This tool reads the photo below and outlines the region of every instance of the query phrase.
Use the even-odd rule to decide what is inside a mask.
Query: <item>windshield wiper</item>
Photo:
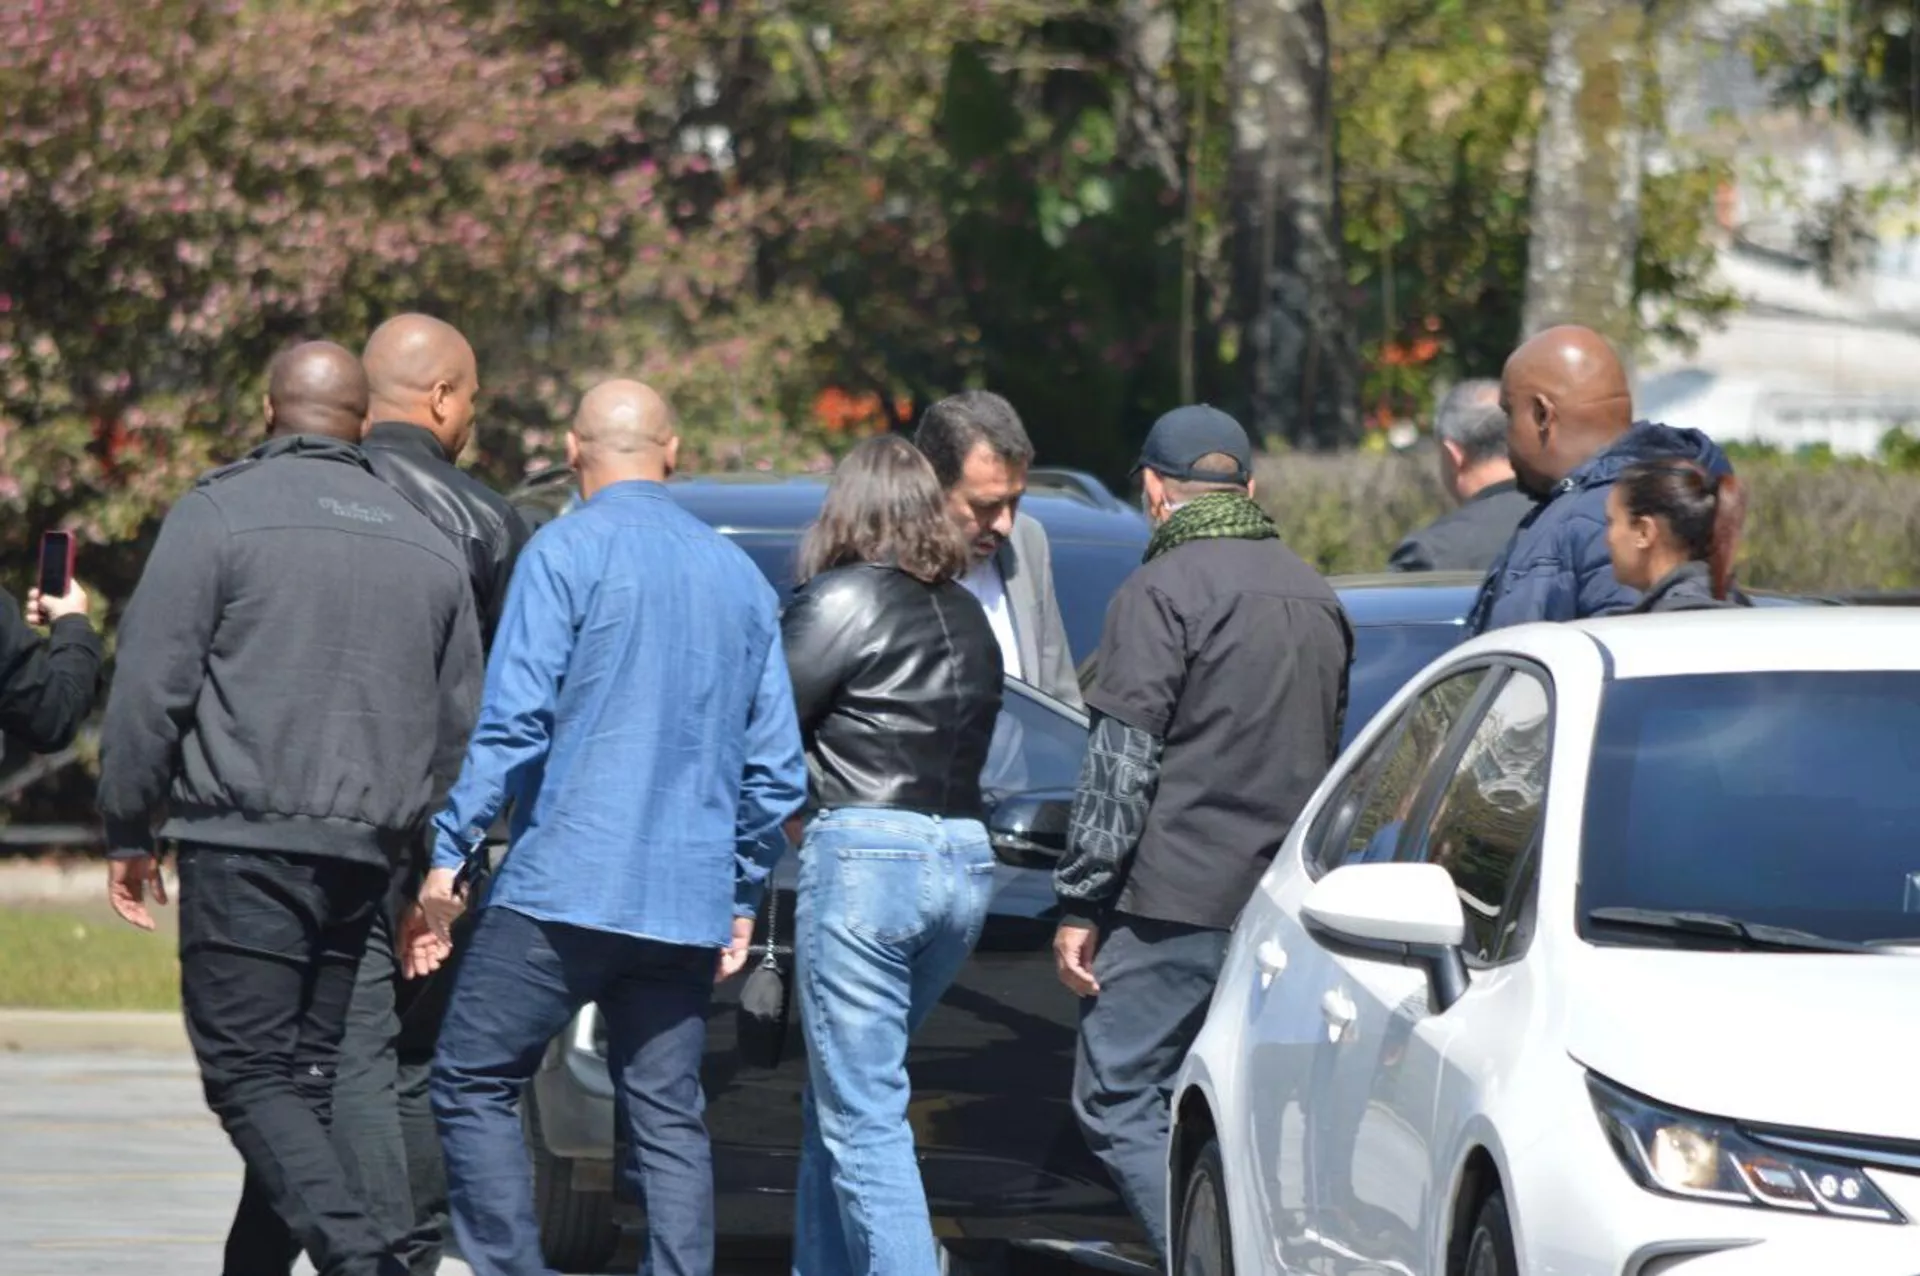
[[[1801,930],[1745,921],[1719,913],[1623,907],[1604,907],[1587,912],[1588,923],[1622,929],[1639,930],[1722,940],[1750,947],[1789,951],[1838,952],[1856,953],[1867,950],[1864,945],[1851,941],[1827,937]]]

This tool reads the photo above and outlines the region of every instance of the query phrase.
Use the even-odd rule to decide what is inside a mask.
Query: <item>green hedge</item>
[[[1739,579],[1749,587],[1796,592],[1902,589],[1920,587],[1920,475],[1904,466],[1744,451],[1735,456],[1736,469],[1749,485],[1749,513]],[[1263,458],[1258,468],[1258,495],[1296,551],[1330,575],[1383,570],[1392,548],[1405,533],[1439,516],[1448,508],[1431,455],[1353,453],[1322,456],[1293,453]]]

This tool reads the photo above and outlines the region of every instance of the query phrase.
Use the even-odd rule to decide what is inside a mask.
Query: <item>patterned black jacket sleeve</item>
[[[1071,815],[1068,851],[1055,870],[1054,884],[1063,917],[1100,920],[1119,895],[1143,833],[1159,778],[1164,743],[1160,738],[1117,719],[1096,713]]]

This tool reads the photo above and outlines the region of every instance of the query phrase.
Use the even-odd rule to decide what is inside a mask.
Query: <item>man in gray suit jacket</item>
[[[1082,703],[1077,675],[1054,590],[1047,536],[1038,521],[1017,512],[1035,450],[1012,405],[998,394],[970,390],[935,402],[923,415],[914,438],[947,492],[950,514],[969,541],[973,565],[961,582],[980,600],[999,642],[1006,672],[1075,707]]]

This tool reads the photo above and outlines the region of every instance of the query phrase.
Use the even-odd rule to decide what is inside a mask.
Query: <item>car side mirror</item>
[[[1305,929],[1323,948],[1355,959],[1383,961],[1424,969],[1429,978],[1433,1013],[1443,1013],[1464,995],[1469,978],[1461,948],[1466,934],[1465,914],[1450,873],[1438,864],[1394,862],[1344,865],[1326,874],[1308,892],[1301,906]]]
[[[1019,867],[1051,869],[1067,849],[1073,794],[1056,791],[1036,791],[1011,794],[996,803],[989,814],[987,824],[990,840],[998,858],[1004,863]]]

